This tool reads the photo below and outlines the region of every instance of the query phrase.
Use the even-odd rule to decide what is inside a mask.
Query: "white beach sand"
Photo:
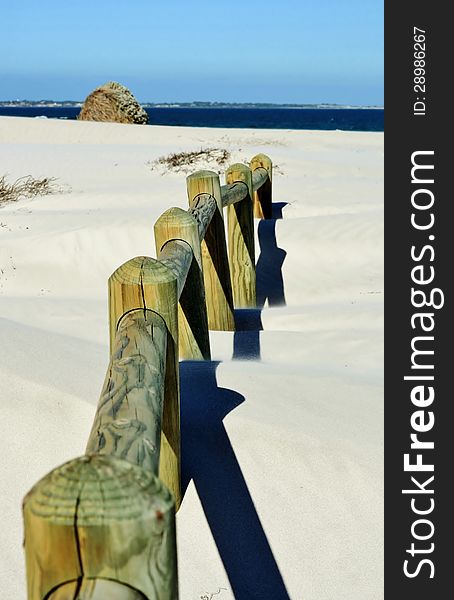
[[[274,203],[280,203],[283,218],[258,225],[258,285],[266,307],[244,318],[251,331],[211,333],[213,362],[181,364],[184,480],[190,479],[177,519],[180,600],[285,600],[378,600],[382,598],[383,553],[382,242],[382,190],[383,133],[213,129],[125,125],[0,117],[0,173],[12,181],[24,175],[56,177],[67,192],[21,201],[0,207],[0,339],[3,350],[0,365],[2,432],[0,439],[0,514],[3,522],[0,540],[0,597],[4,600],[26,599],[22,536],[21,500],[32,485],[57,465],[83,454],[108,361],[107,278],[120,264],[137,255],[154,255],[153,223],[170,206],[186,207],[185,174],[151,170],[147,162],[172,152],[217,146],[232,151],[231,163],[246,160],[262,151],[277,165],[273,183]],[[261,321],[263,332],[253,326]]]

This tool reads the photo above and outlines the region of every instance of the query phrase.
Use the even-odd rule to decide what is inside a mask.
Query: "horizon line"
[[[199,105],[223,105],[242,106],[246,105],[261,106],[305,107],[312,106],[344,107],[361,108],[384,108],[384,104],[357,104],[351,103],[329,102],[267,102],[261,101],[257,102],[251,101],[213,101],[194,100],[190,101],[145,101],[139,102],[140,106],[153,107],[166,106],[175,107],[194,104]],[[0,100],[0,105],[9,104],[27,103],[31,104],[33,103],[42,104],[46,103],[59,104],[66,104],[82,105],[86,100],[72,100],[68,99],[62,100],[56,100],[47,98],[35,99],[30,99],[26,98],[20,99],[4,99]]]

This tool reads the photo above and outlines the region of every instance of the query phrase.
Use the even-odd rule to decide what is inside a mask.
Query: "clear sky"
[[[209,101],[383,104],[383,0],[129,0],[0,0],[2,27],[0,38],[0,99],[30,99],[83,100],[93,88],[109,80],[116,80],[130,88],[139,101]]]

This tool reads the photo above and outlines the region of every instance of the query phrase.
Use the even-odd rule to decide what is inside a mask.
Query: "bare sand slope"
[[[3,519],[0,540],[0,596],[6,600],[25,599],[25,579],[22,549],[21,499],[31,486],[52,468],[83,453],[108,361],[107,336],[107,278],[117,266],[136,255],[154,255],[153,223],[166,208],[186,205],[185,174],[150,168],[149,162],[169,153],[217,146],[231,151],[230,163],[247,160],[260,151],[269,154],[277,166],[273,186],[276,220],[257,222],[257,272],[260,309],[239,315],[240,332],[211,334],[213,362],[181,364],[184,501],[177,520],[181,600],[378,600],[382,598],[383,531],[382,332],[382,180],[383,134],[367,133],[150,127],[0,117],[0,176],[57,177],[64,192],[0,207],[0,339],[3,350],[0,366],[1,411],[4,426],[0,440],[0,513]]]

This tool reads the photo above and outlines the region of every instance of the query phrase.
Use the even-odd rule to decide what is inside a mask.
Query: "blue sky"
[[[93,88],[109,80],[116,80],[129,87],[140,101],[212,101],[383,104],[383,0],[211,0],[81,0],[74,2],[59,0],[3,0],[1,4],[2,32],[0,39],[0,99],[64,99],[83,100]]]

